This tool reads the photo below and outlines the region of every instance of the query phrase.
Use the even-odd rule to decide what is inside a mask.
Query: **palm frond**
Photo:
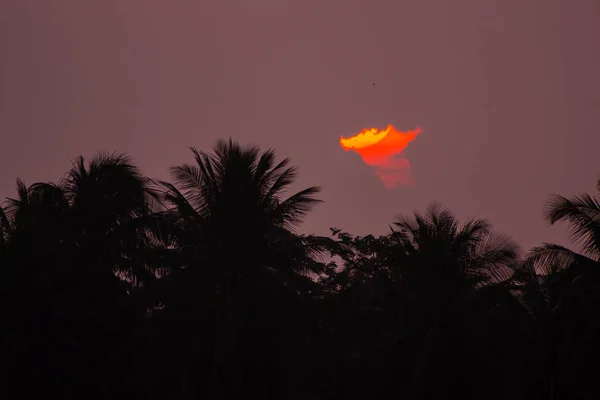
[[[68,172],[65,178],[62,180],[61,185],[70,196],[77,193],[80,183],[86,179],[88,172],[85,166],[85,160],[83,156],[78,156],[76,159],[72,160],[72,168]]]
[[[203,187],[206,182],[203,180],[202,173],[199,166],[193,166],[188,164],[184,164],[179,166],[171,168],[171,174],[175,181],[175,182],[180,189],[177,189],[177,193],[181,195],[195,210],[202,210],[205,203],[205,199]]]
[[[30,193],[27,186],[21,179],[17,178],[16,183],[17,194],[17,198],[6,198],[4,209],[7,217],[13,225],[20,225],[17,221],[21,219],[28,210],[30,206]]]
[[[198,174],[198,185],[196,189],[207,198],[210,195],[216,195],[220,191],[219,187],[223,178],[224,172],[220,165],[208,154],[202,151],[200,151],[192,147],[191,149],[194,154],[198,169],[200,170],[200,174]],[[215,199],[210,199],[206,198],[204,202],[214,201]]]
[[[282,193],[289,185],[293,183],[297,175],[297,168],[292,166],[280,172],[278,172],[277,176],[271,184],[270,188],[265,196],[266,199],[272,199],[276,197]],[[272,176],[275,177],[275,175]]]
[[[491,285],[495,285],[510,282],[515,276],[515,270],[507,266],[497,266],[493,268],[486,268],[482,270],[477,270],[478,276],[481,280],[482,285],[487,286]]]
[[[322,200],[314,198],[314,195],[320,192],[321,188],[316,186],[314,186],[303,190],[294,194],[279,204],[273,212],[272,216],[274,221],[287,228],[291,228],[301,222],[303,218],[313,206],[322,202]]]
[[[425,217],[430,229],[434,232],[437,237],[446,236],[454,236],[457,230],[457,221],[453,214],[449,210],[438,203],[434,202],[427,207]]]
[[[562,221],[568,222],[570,234],[574,243],[582,245],[583,249],[585,255],[596,260],[600,260],[600,204],[598,200],[587,194],[583,194],[570,199],[557,195],[551,196],[547,204],[545,214],[545,218],[552,224]]]
[[[268,173],[273,167],[275,160],[275,152],[273,149],[269,149],[261,154],[260,158],[256,164],[253,173],[257,186],[259,187],[263,186],[264,180]]]
[[[172,184],[164,181],[160,181],[160,184],[165,187],[164,196],[166,202],[173,205],[177,210],[181,217],[189,219],[197,220],[200,216],[197,211],[189,202],[185,196]]]
[[[339,254],[348,249],[343,245],[329,237],[326,237],[314,235],[304,235],[300,237],[302,244],[307,250],[309,257],[317,259],[322,259],[326,257],[329,257],[334,254]]]
[[[394,224],[401,232],[404,231],[412,236],[410,237],[416,238],[420,230],[426,230],[426,225],[422,216],[418,212],[414,212],[414,217],[402,216],[398,216]]]
[[[488,236],[490,232],[491,225],[487,220],[483,219],[472,218],[467,220],[461,228],[456,235],[456,241],[462,243],[467,243],[481,240],[481,238]]]
[[[532,269],[540,275],[549,275],[572,267],[578,264],[584,264],[593,263],[594,261],[583,255],[581,255],[563,246],[549,243],[544,243],[543,245],[534,247],[524,261],[524,263],[530,265]]]
[[[480,267],[485,267],[491,269],[499,267],[511,266],[518,260],[520,249],[519,245],[507,235],[493,232],[490,232],[478,245],[474,255],[476,264]]]
[[[148,208],[148,212],[151,213],[160,212],[165,209],[166,205],[164,199],[164,188],[159,181],[154,179],[148,178],[144,178],[144,183],[146,190],[147,195],[146,197]]]

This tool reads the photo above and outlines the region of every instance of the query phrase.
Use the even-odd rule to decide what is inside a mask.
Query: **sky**
[[[597,0],[297,0],[1,0],[0,11],[0,197],[13,197],[16,176],[28,182],[59,180],[77,155],[91,156],[100,150],[128,152],[148,176],[166,180],[169,166],[192,161],[189,145],[208,150],[222,137],[275,149],[280,157],[290,157],[300,170],[295,189],[320,184],[324,202],[310,214],[302,230],[327,235],[330,225],[358,234],[384,234],[397,215],[423,209],[434,200],[450,208],[462,221],[469,216],[487,217],[497,230],[510,234],[527,249],[544,241],[567,243],[567,228],[547,226],[541,210],[551,192],[566,195],[594,191],[600,172],[600,4]],[[414,182],[410,187],[386,188],[358,154],[342,150],[338,140],[370,127],[384,128],[390,124],[403,131],[421,127],[423,132],[405,149]]]

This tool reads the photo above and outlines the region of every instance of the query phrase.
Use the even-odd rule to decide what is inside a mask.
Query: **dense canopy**
[[[0,370],[6,398],[116,399],[437,399],[589,399],[598,397],[595,362],[600,352],[600,202],[589,194],[568,198],[554,195],[545,206],[548,223],[567,222],[579,252],[548,242],[525,252],[508,236],[495,232],[485,219],[458,220],[451,211],[436,203],[390,222],[389,234],[357,236],[332,227],[329,238],[301,233],[297,228],[318,200],[319,186],[288,193],[298,172],[289,159],[278,160],[274,151],[221,140],[209,152],[192,148],[193,162],[171,168],[171,181],[163,182],[145,177],[126,154],[99,154],[89,161],[78,157],[63,179],[55,183],[26,184],[17,179],[16,192],[0,208]]]

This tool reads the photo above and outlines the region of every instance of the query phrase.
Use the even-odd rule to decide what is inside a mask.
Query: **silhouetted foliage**
[[[160,182],[145,177],[125,154],[99,154],[88,163],[80,156],[59,182],[28,185],[17,179],[16,192],[0,209],[0,362],[3,392],[7,398],[118,399],[424,399],[439,398],[484,399],[597,399],[595,362],[600,352],[600,202],[588,194],[569,199],[553,195],[547,204],[546,217],[550,223],[568,222],[578,252],[547,242],[521,257],[519,246],[507,236],[493,232],[487,220],[474,218],[462,223],[447,209],[435,204],[410,216],[399,216],[384,236],[357,236],[332,227],[330,237],[301,234],[297,229],[311,208],[319,203],[317,186],[287,194],[298,172],[288,159],[277,161],[274,152],[221,139],[209,153],[192,148],[194,162],[171,168],[171,182]]]

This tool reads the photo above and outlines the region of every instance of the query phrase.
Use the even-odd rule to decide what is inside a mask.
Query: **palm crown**
[[[496,269],[508,266],[515,262],[518,256],[519,248],[508,236],[492,232],[489,222],[483,219],[471,219],[460,226],[455,216],[448,210],[436,204],[431,204],[424,215],[415,212],[413,217],[399,217],[394,225],[399,229],[393,231],[392,238],[400,252],[400,257],[411,265],[432,268],[438,273],[448,277],[470,277],[477,276],[481,277],[481,273],[485,274]]]
[[[273,149],[262,152],[255,146],[243,147],[232,141],[219,140],[211,154],[192,148],[196,164],[185,164],[171,169],[175,184],[162,182],[166,188],[165,199],[173,206],[171,210],[177,216],[181,246],[194,249],[204,257],[208,255],[231,260],[242,255],[246,265],[260,265],[275,268],[275,260],[284,254],[289,257],[290,267],[305,268],[314,255],[324,250],[326,243],[315,238],[298,235],[294,232],[312,206],[320,202],[315,196],[321,189],[315,186],[304,189],[284,199],[282,197],[296,177],[297,171],[288,158],[277,163]]]

